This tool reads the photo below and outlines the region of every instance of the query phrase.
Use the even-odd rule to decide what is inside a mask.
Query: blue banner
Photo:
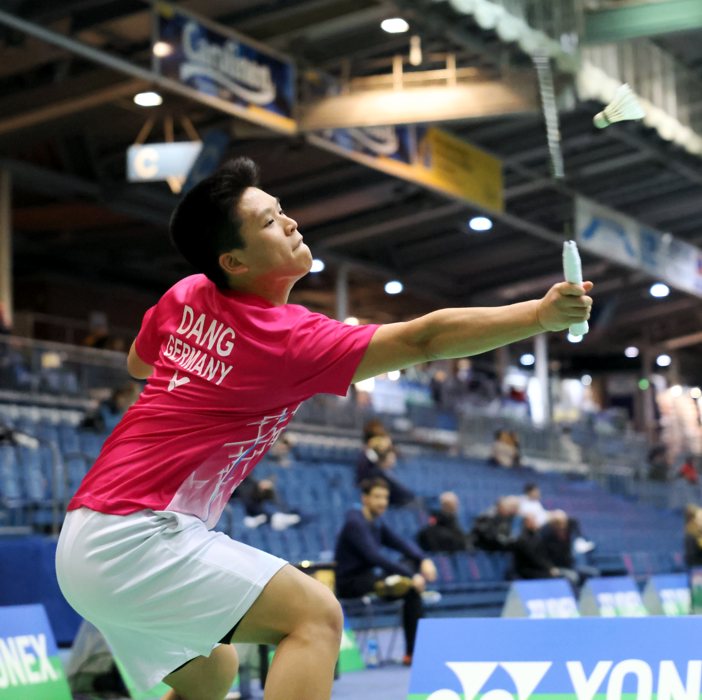
[[[295,104],[295,68],[292,61],[251,40],[166,3],[159,3],[156,8],[155,40],[161,47],[160,55],[154,62],[154,69],[162,75],[177,81],[201,93],[219,98],[241,108],[241,117],[289,132],[297,130],[293,116]]]
[[[511,584],[502,614],[503,617],[528,617],[533,619],[546,618],[568,618],[579,617],[577,604],[570,586],[564,579],[516,581]]]
[[[40,605],[20,605],[22,606],[0,607],[0,699],[5,700],[71,700],[71,696],[52,631],[44,608]]]
[[[691,597],[687,574],[663,574],[651,576],[648,581],[644,590],[643,597],[644,604],[650,614],[671,616],[686,615],[691,612]]]
[[[647,612],[635,581],[629,577],[624,576],[620,577],[594,578],[587,581],[581,592],[580,601],[580,611],[582,615],[591,616],[614,617],[635,617],[646,616]]]
[[[699,700],[702,690],[702,661],[698,644],[702,637],[702,618],[651,618],[540,620],[473,619],[424,619],[420,621],[407,700],[566,700]]]

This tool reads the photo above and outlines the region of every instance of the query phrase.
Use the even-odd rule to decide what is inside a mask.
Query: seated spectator
[[[685,509],[685,529],[684,544],[685,564],[688,569],[702,566],[702,508],[690,503]]]
[[[519,508],[519,498],[515,496],[505,496],[498,499],[494,505],[476,517],[472,527],[471,534],[474,547],[488,551],[510,551],[514,541],[513,532],[514,520]]]
[[[584,563],[576,562],[576,553],[583,553],[587,541],[583,538],[577,520],[571,518],[562,510],[555,510],[551,512],[549,521],[540,529],[539,533],[545,549],[546,554],[552,563],[560,569],[571,569],[577,572],[579,579],[577,583],[581,584],[587,578],[601,575],[599,570]],[[588,543],[590,551],[594,546],[592,543]]]
[[[382,479],[372,479],[361,482],[361,510],[353,509],[347,513],[345,524],[338,536],[335,553],[336,567],[336,594],[342,598],[357,598],[373,592],[384,597],[403,600],[403,627],[405,639],[405,655],[402,662],[406,665],[411,664],[418,621],[423,615],[422,596],[426,583],[436,580],[436,570],[434,564],[416,544],[400,537],[389,529],[381,518],[388,506],[390,493],[387,483]],[[397,562],[387,557],[382,551],[383,546],[401,552],[410,563]]]
[[[291,466],[292,462],[292,456],[291,454],[295,445],[295,440],[287,433],[283,433],[272,446],[268,453],[268,457],[280,467],[287,468]]]
[[[661,442],[656,442],[651,448],[648,453],[648,479],[655,481],[660,481],[664,482],[668,480],[669,463],[666,446]]]
[[[523,494],[520,499],[519,512],[520,516],[525,517],[532,514],[536,519],[538,529],[545,525],[549,519],[549,511],[546,510],[541,502],[541,493],[538,485],[531,483],[527,483],[524,487]]]
[[[490,456],[488,461],[491,465],[507,468],[512,468],[519,467],[521,463],[518,440],[516,433],[504,430],[497,430],[495,434]]]
[[[520,579],[536,579],[565,578],[574,586],[578,584],[579,578],[578,574],[570,568],[557,566],[550,557],[547,549],[540,535],[538,521],[534,514],[528,514],[524,516],[522,532],[513,545],[514,569],[515,576]]]
[[[382,421],[376,418],[368,421],[364,424],[363,431],[363,440],[365,446],[371,438],[379,436],[388,436],[389,434]]]
[[[436,552],[449,552],[466,550],[469,546],[470,538],[461,526],[458,517],[460,505],[458,497],[454,492],[447,491],[440,494],[439,499],[440,506],[438,511],[434,511],[430,515],[428,525],[421,529],[417,536],[418,543],[425,551]]]
[[[243,503],[245,510],[244,524],[250,528],[256,528],[268,522],[274,530],[283,530],[301,522],[302,518],[298,513],[289,512],[275,490],[273,479],[263,479],[259,481],[248,475],[232,494],[232,498],[239,498]]]
[[[390,490],[390,506],[399,507],[409,505],[415,501],[415,494],[401,483],[391,472],[395,465],[397,460],[396,452],[391,437],[387,434],[371,436],[367,441],[364,450],[357,463],[356,476],[356,484],[360,485],[364,480],[381,478],[386,481]]]

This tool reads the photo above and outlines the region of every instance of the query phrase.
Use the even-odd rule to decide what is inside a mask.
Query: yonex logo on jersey
[[[178,387],[190,382],[190,379],[187,377],[178,377],[178,372],[176,371],[173,375],[169,382],[168,391],[172,391]]]

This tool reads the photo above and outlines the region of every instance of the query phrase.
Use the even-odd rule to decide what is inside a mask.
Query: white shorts
[[[146,691],[183,664],[198,656],[208,656],[218,643],[247,612],[268,582],[288,562],[233,540],[221,532],[209,531],[199,518],[174,512],[145,510],[125,516],[104,514],[81,507],[67,514],[58,542],[56,557],[57,576],[62,593],[75,610],[98,628],[139,689]]]

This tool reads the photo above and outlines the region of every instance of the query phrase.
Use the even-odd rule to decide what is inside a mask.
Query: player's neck
[[[288,301],[289,295],[296,280],[292,279],[273,279],[260,277],[255,279],[241,280],[232,286],[232,288],[244,293],[254,294],[267,300],[274,305],[285,305]]]

